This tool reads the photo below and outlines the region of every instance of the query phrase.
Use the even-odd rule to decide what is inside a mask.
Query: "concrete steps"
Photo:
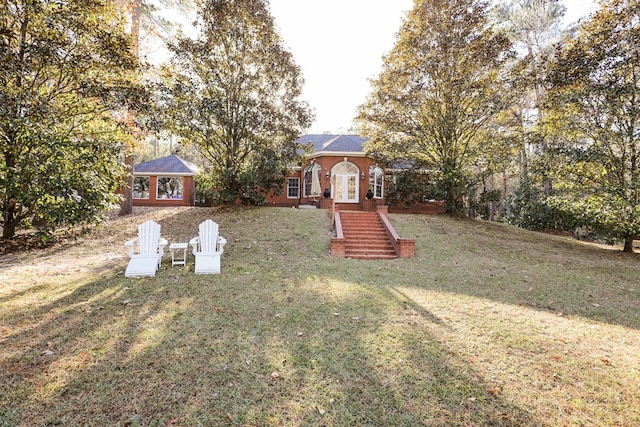
[[[387,233],[385,227],[378,214],[374,212],[348,211],[340,211],[342,230],[345,241],[345,257],[349,258],[366,259],[393,259],[398,257],[390,238]]]

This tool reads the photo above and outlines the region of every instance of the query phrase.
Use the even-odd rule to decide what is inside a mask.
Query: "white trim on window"
[[[358,203],[359,199],[360,171],[356,165],[346,160],[335,165],[332,169],[332,184],[331,186],[332,196],[336,202],[345,203]]]
[[[183,200],[184,182],[184,178],[181,176],[171,176],[168,175],[164,176],[158,176],[156,186],[156,200]]]
[[[300,191],[300,178],[296,177],[289,177],[287,183],[287,198],[290,199],[296,199],[299,197]],[[294,190],[295,194],[295,195],[292,194],[292,190]],[[295,182],[295,186],[291,184]]]
[[[133,199],[146,200],[150,198],[149,190],[150,184],[150,176],[135,176],[133,186],[132,193]]]
[[[369,188],[374,194],[373,198],[380,199],[384,198],[384,173],[383,169],[378,166],[373,165],[369,167]]]

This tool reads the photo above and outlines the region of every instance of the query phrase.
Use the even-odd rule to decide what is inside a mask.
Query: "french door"
[[[349,162],[340,162],[332,168],[332,192],[333,198],[336,202],[345,203],[359,203],[359,179],[358,181],[359,172],[357,166]]]

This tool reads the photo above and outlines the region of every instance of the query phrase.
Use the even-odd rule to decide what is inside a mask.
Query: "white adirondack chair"
[[[124,246],[129,247],[129,254],[131,258],[125,273],[125,277],[132,277],[155,276],[156,271],[161,265],[161,260],[164,253],[164,248],[168,243],[166,239],[160,237],[161,225],[149,219],[138,227],[138,238],[125,242]]]
[[[218,230],[219,226],[213,220],[208,219],[199,225],[199,235],[189,241],[189,245],[192,246],[192,250],[195,257],[195,274],[216,274],[220,273],[220,259],[224,250],[224,246],[227,242],[225,238],[219,236]]]

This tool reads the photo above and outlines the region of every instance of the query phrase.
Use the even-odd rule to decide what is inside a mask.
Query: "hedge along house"
[[[313,206],[325,209],[331,208],[334,199],[338,210],[360,210],[375,211],[377,205],[384,205],[384,197],[385,171],[364,153],[363,145],[368,139],[355,135],[312,134],[303,136],[297,141],[303,144],[311,144],[312,152],[299,167],[295,168],[287,178],[284,190],[280,195],[267,197],[265,204],[275,206]]]
[[[133,206],[193,206],[195,202],[195,177],[199,171],[197,166],[175,155],[171,155],[162,158],[140,163],[134,166]]]

